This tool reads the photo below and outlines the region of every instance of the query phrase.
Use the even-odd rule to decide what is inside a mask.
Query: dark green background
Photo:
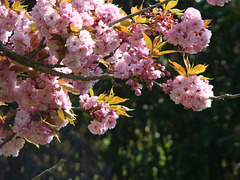
[[[42,176],[42,179],[87,179],[133,179],[188,180],[223,180],[240,179],[239,169],[240,165],[240,104],[239,99],[214,101],[212,107],[201,112],[194,112],[190,110],[184,110],[182,105],[176,105],[160,90],[154,87],[151,93],[145,87],[142,96],[136,97],[133,92],[129,92],[129,86],[115,88],[116,94],[121,97],[131,97],[129,101],[123,104],[131,108],[135,108],[135,111],[131,112],[132,118],[121,117],[118,121],[116,128],[100,136],[92,135],[87,129],[90,119],[83,112],[75,112],[79,115],[75,126],[69,125],[60,131],[61,144],[56,139],[50,144],[37,148],[27,142],[17,158],[7,157],[0,157],[0,179],[31,179],[44,170],[54,165],[62,158],[67,160],[55,170]],[[213,34],[209,47],[202,52],[189,58],[196,63],[209,64],[204,76],[215,78],[210,83],[214,85],[214,91],[215,95],[240,92],[240,78],[239,74],[240,60],[240,4],[239,0],[234,0],[223,7],[214,7],[208,4],[203,0],[197,3],[193,0],[180,0],[178,8],[183,9],[193,7],[201,11],[203,19],[213,19],[210,29]],[[117,0],[113,1],[129,13],[129,6],[140,4],[140,1]],[[101,93],[105,90],[110,89],[112,85],[110,81],[101,81],[94,89],[97,93]],[[173,56],[166,57],[181,63],[181,57]],[[154,1],[145,1],[145,8],[148,4],[154,4]],[[167,69],[176,75],[168,65]],[[159,61],[166,62],[164,57]]]

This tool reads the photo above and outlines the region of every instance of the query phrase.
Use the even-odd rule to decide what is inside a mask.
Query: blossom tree
[[[119,104],[129,100],[115,95],[114,87],[106,93],[95,95],[93,90],[95,84],[104,79],[109,80],[117,79],[129,86],[136,96],[141,96],[143,84],[151,91],[154,85],[164,91],[177,104],[182,104],[184,108],[199,111],[211,107],[212,100],[219,99],[240,97],[240,94],[232,95],[213,96],[213,86],[208,83],[210,79],[200,74],[206,70],[207,65],[199,64],[195,66],[189,61],[188,54],[197,54],[208,46],[212,34],[208,27],[211,20],[203,20],[200,13],[197,9],[190,7],[184,11],[175,8],[179,0],[165,0],[143,9],[143,4],[139,8],[132,7],[130,16],[110,1],[96,0],[38,0],[30,13],[26,11],[26,6],[20,1],[9,2],[5,0],[0,3],[0,98],[0,106],[10,106],[15,101],[19,107],[15,109],[9,108],[8,112],[0,111],[0,154],[6,156],[19,156],[19,150],[24,146],[25,140],[38,146],[50,143],[55,136],[60,141],[58,135],[61,128],[69,124],[73,125],[76,118],[73,110],[81,110],[87,113],[92,119],[88,127],[91,133],[100,135],[115,127],[120,115],[131,117],[126,113],[132,109]],[[179,53],[182,57],[184,67],[173,60],[169,60],[169,64],[180,74],[173,78],[157,58],[171,53]],[[79,107],[73,107],[68,93],[72,93],[79,96]],[[211,5],[223,6],[228,0],[217,0],[213,1],[207,0]],[[175,45],[176,49],[166,50],[161,50],[167,44]],[[167,82],[163,82],[162,77],[168,77]]]

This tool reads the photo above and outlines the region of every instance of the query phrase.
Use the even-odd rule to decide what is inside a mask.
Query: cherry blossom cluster
[[[150,21],[148,34],[153,34],[151,35],[155,36],[159,33],[165,35],[166,32],[173,27],[173,25],[177,24],[178,23],[178,19],[176,19],[173,17],[177,14],[176,13],[172,13],[172,10],[169,9],[167,12],[162,12],[164,11],[160,8],[155,12],[150,12],[152,11],[147,12],[142,16],[145,17],[149,18]]]
[[[208,3],[215,6],[224,6],[224,4],[229,2],[232,0],[207,0]]]
[[[181,23],[179,23],[173,26],[173,28],[168,31],[164,37],[165,40],[169,40],[169,43],[174,44],[175,46],[179,45],[182,47],[183,51],[192,54],[194,54],[201,51],[203,48],[207,47],[209,42],[210,42],[211,35],[212,35],[210,30],[204,28],[204,22],[201,17],[201,15],[199,11],[193,8],[188,8],[184,13],[181,19]]]
[[[109,129],[111,129],[115,127],[116,125],[116,121],[119,117],[119,115],[115,110],[111,109],[110,108],[109,104],[105,102],[100,102],[98,97],[96,96],[89,97],[88,93],[83,95],[80,95],[80,101],[79,101],[82,105],[84,109],[93,119],[91,122],[92,123],[88,125],[88,129],[89,129],[91,133],[96,134],[102,135],[103,134]]]
[[[166,10],[158,9],[125,21],[126,25],[119,23],[111,26],[108,25],[124,16],[119,7],[103,0],[38,0],[32,11],[27,13],[18,1],[11,3],[7,1],[0,1],[0,41],[4,43],[5,47],[18,54],[29,58],[47,69],[73,75],[89,77],[110,73],[115,78],[120,79],[130,86],[137,96],[141,95],[142,82],[146,82],[148,89],[152,89],[153,81],[165,76],[165,68],[156,59],[160,52],[162,38],[170,43],[181,47],[183,51],[191,54],[199,52],[208,45],[212,33],[204,27],[204,22],[199,11],[193,8],[188,8],[183,15],[180,24],[171,9]],[[94,134],[104,134],[107,130],[115,127],[119,114],[129,117],[125,112],[125,107],[116,104],[126,100],[119,97],[113,98],[111,103],[96,96],[87,94],[98,81],[82,81],[70,79],[65,79],[54,76],[23,65],[8,57],[5,52],[0,52],[0,105],[7,103],[15,102],[19,105],[17,109],[11,111],[12,115],[3,115],[0,110],[0,145],[4,144],[0,149],[0,154],[18,156],[20,150],[26,140],[36,145],[43,145],[51,142],[54,136],[58,137],[59,130],[70,122],[73,115],[70,111],[72,106],[68,93],[73,92],[80,95],[80,103],[85,111],[93,118],[87,129]],[[177,76],[173,81],[169,80],[164,86],[164,93],[170,93],[170,98],[178,104],[182,103],[186,109],[192,108],[195,112],[211,106],[212,86],[205,80],[201,80],[201,76]],[[153,40],[160,41],[151,43],[151,36],[159,36]],[[220,1],[213,1],[219,6]]]
[[[213,86],[208,84],[208,80],[202,80],[200,79],[204,76],[199,75],[199,76],[195,75],[188,77],[181,75],[177,76],[173,81],[170,78],[167,82],[163,84],[163,90],[166,94],[170,93],[170,99],[172,99],[175,103],[176,104],[182,104],[186,110],[191,108],[195,111],[200,111],[206,108],[211,107],[211,99],[208,98],[213,96],[213,92],[212,90]]]

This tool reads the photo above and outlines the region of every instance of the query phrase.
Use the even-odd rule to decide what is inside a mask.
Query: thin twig
[[[163,87],[162,84],[157,83],[159,82],[153,81],[152,81],[154,85],[158,88],[162,90]]]
[[[50,172],[56,169],[61,163],[65,162],[64,158],[63,160],[62,158],[57,164],[45,170],[31,180],[36,180],[48,172]]]
[[[215,100],[220,100],[229,99],[240,98],[240,93],[236,94],[222,94],[224,95],[210,97],[210,99]]]
[[[168,3],[170,0],[166,0],[162,2],[160,2],[158,3],[143,9],[135,13],[127,15],[128,16],[124,16],[124,17],[110,23],[107,25],[110,27],[116,24],[125,20],[134,16],[139,15],[152,9],[156,7],[158,7]]]

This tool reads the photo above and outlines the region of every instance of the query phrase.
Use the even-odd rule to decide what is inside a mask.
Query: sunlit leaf
[[[20,12],[25,10],[25,8],[29,5],[22,5],[18,6],[12,9],[13,11]]]
[[[126,101],[129,99],[125,98],[126,99],[116,96],[112,99],[114,100],[108,103],[111,104],[118,104]]]
[[[175,9],[170,9],[172,10],[172,14],[176,13],[176,15],[183,15],[183,12],[186,10],[182,10],[174,8]]]
[[[61,2],[71,3],[73,0],[61,0]]]
[[[143,6],[145,0],[143,0],[140,7],[139,6],[139,10],[142,10]]]
[[[5,5],[6,9],[10,8],[9,7],[9,3],[8,0],[2,0],[4,5]]]
[[[59,138],[59,131],[58,131],[54,129],[51,130],[59,142],[61,143],[61,142]]]
[[[158,57],[160,52],[159,51],[159,50],[155,48],[151,51],[151,55],[149,56],[157,58]]]
[[[63,89],[64,90],[68,92],[70,92],[75,95],[79,95],[80,94],[71,84],[67,83],[60,83],[62,82],[58,83]]]
[[[35,32],[36,30],[36,23],[34,22],[29,25],[31,29],[31,32]]]
[[[94,92],[93,89],[89,88],[89,92],[91,97],[94,96]]]
[[[122,8],[121,10],[120,8],[119,13],[125,15],[123,16],[127,16],[127,14]]]
[[[66,122],[66,118],[63,110],[61,109],[57,109],[57,113],[60,118],[65,122]]]
[[[208,65],[204,65],[200,64],[198,65],[197,65],[191,70],[196,74],[197,74],[205,72],[206,69]]]
[[[202,77],[199,78],[202,80],[213,80],[215,78]]]
[[[178,1],[179,0],[173,0],[169,2],[168,3],[166,6],[165,10],[168,10],[173,8],[177,5]]]
[[[74,120],[76,120],[76,116],[72,110],[63,110],[65,117],[69,120],[70,124],[74,125],[75,127]]]
[[[211,22],[213,19],[208,19],[204,20],[204,28],[206,28],[206,29],[210,27],[211,26],[208,26]]]
[[[144,38],[146,45],[150,52],[152,49],[152,42],[150,38],[142,31],[142,34]]]
[[[157,43],[155,48],[158,49],[162,48],[169,40],[165,41],[160,43],[160,40],[159,43]]]
[[[80,30],[72,24],[70,24],[70,29],[71,31],[76,33],[80,32]]]
[[[25,137],[23,138],[28,142],[34,144],[38,149],[39,147],[39,145],[34,143],[29,139]]]
[[[137,17],[135,21],[137,22],[135,23],[150,23],[150,20],[147,18]]]
[[[104,66],[108,68],[110,65],[110,63],[105,61],[104,59],[100,59],[99,62],[103,64]]]
[[[125,109],[124,106],[118,105],[112,105],[108,108],[114,110],[115,110],[115,112],[119,114],[127,117],[131,117],[131,116],[127,114]]]
[[[161,43],[161,38],[162,37],[158,36],[154,38],[153,43],[153,48],[155,48],[157,44]]]
[[[179,51],[173,50],[164,50],[166,51],[162,51],[158,53],[158,55],[162,55],[166,54],[175,53]]]
[[[137,6],[133,7],[131,9],[131,14],[133,14],[139,11],[139,8],[138,10]],[[132,19],[136,19],[139,15],[135,15],[137,16],[133,16]]]
[[[162,6],[163,10],[167,9],[166,8],[166,5],[164,3]],[[163,2],[165,0],[160,0],[158,1]]]
[[[179,64],[175,62],[173,62],[170,60],[168,61],[171,63],[173,68],[181,75],[186,75],[186,72],[184,68]]]
[[[115,29],[122,32],[129,33],[127,34],[132,34],[130,30],[125,26],[121,25],[115,25],[114,28]]]

